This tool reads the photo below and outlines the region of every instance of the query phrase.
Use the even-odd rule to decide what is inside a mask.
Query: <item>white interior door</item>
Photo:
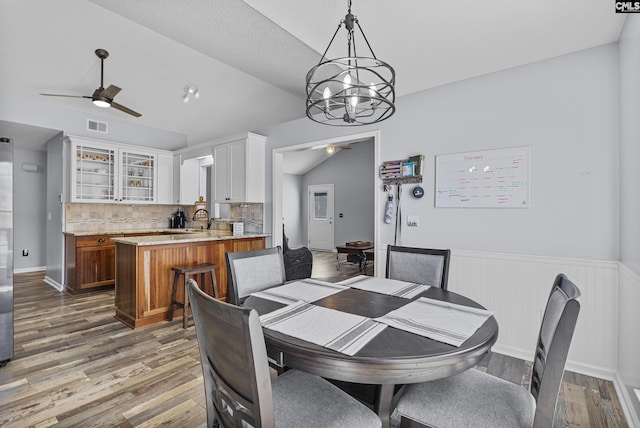
[[[308,248],[318,250],[332,251],[334,248],[334,226],[333,222],[334,214],[334,191],[333,184],[325,185],[310,185],[308,188],[308,199],[309,203],[308,220]]]

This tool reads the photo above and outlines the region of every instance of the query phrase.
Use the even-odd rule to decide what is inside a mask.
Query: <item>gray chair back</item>
[[[244,421],[253,427],[275,427],[271,381],[268,368],[265,343],[258,315],[254,310],[225,303],[214,299],[202,292],[194,280],[190,279],[187,284],[200,352],[205,388],[207,415],[207,427],[214,427],[217,421],[221,427],[242,427]]]
[[[447,288],[450,254],[450,249],[433,249],[406,247],[388,245],[387,250],[386,273],[387,278],[428,285],[439,287],[446,290]]]
[[[552,426],[557,399],[563,376],[566,360],[580,309],[580,289],[563,274],[558,274],[555,280],[545,310],[534,357],[530,391],[536,400],[536,410],[534,420],[534,427],[548,427]]]
[[[276,286],[284,284],[286,280],[286,274],[282,250],[280,246],[271,248],[242,252],[228,252],[225,254],[228,274],[228,289],[229,302],[236,305],[241,305],[244,300],[252,293]]]

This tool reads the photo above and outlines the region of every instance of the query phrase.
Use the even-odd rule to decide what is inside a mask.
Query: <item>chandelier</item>
[[[395,111],[395,71],[390,65],[377,59],[356,17],[351,12],[351,0],[348,1],[348,13],[340,22],[319,63],[308,72],[306,78],[306,113],[309,118],[319,123],[337,126],[350,126],[365,125],[380,122],[392,116]],[[347,32],[347,56],[330,60],[323,61],[343,23]],[[371,54],[370,58],[357,56],[354,28],[356,23]]]

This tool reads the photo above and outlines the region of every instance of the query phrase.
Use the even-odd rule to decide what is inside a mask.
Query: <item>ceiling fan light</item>
[[[111,103],[108,101],[104,99],[95,99],[92,101],[94,105],[95,105],[102,108],[106,108],[111,106]]]

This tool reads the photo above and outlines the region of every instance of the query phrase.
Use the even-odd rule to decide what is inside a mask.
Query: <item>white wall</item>
[[[287,174],[283,174],[283,222],[286,234],[289,240],[288,244],[290,248],[295,248],[305,246],[305,240],[302,233],[304,216],[302,212],[303,188],[301,175]]]
[[[638,308],[640,297],[640,194],[637,187],[640,182],[640,169],[637,165],[640,155],[640,81],[640,54],[640,17],[632,14],[627,16],[619,42],[620,84],[620,123],[621,137],[620,186],[621,198],[620,203],[621,233],[620,253],[621,267],[618,316],[619,327],[618,336],[618,368],[621,380],[627,386],[628,398],[635,408],[636,422],[640,427],[640,403],[629,390],[634,387],[640,389],[640,335],[637,330],[640,325],[640,312]]]
[[[619,260],[618,96],[617,45],[608,45],[597,48],[452,84],[398,98],[396,115],[374,127],[343,128],[320,125],[305,118],[256,131],[267,136],[267,154],[274,148],[378,129],[381,134],[381,160],[393,160],[419,153],[425,154],[425,197],[417,200],[404,197],[402,213],[420,215],[420,226],[405,234],[401,244],[511,253],[604,260]],[[525,209],[435,209],[433,202],[434,155],[438,154],[523,145],[532,145],[531,208]],[[271,157],[267,155],[266,176],[266,226],[271,225]],[[393,242],[393,225],[381,224],[381,244]],[[377,207],[377,218],[382,222],[383,207]]]
[[[117,142],[166,150],[175,150],[187,146],[187,139],[186,135],[159,129],[142,126],[129,123],[95,113],[88,114],[72,110],[68,110],[58,106],[48,107],[36,106],[32,103],[25,102],[17,98],[4,97],[0,106],[0,118],[3,120],[47,128],[64,130],[65,134]],[[88,118],[108,123],[108,135],[87,130],[87,122]]]
[[[46,265],[46,195],[47,153],[42,151],[14,148],[14,269],[20,271],[37,270]],[[38,170],[34,172],[23,171],[23,164],[36,165]],[[22,256],[22,249],[30,250],[28,256]]]
[[[640,274],[640,193],[637,188],[640,181],[640,169],[637,164],[640,159],[640,87],[640,57],[638,53],[640,49],[640,16],[628,15],[619,41],[620,73],[620,122],[621,136],[620,191],[622,196],[620,205],[621,225],[621,261],[635,272]]]
[[[374,147],[373,141],[366,141],[349,145],[353,149],[337,151],[334,155],[311,170],[303,176],[303,188],[302,211],[303,218],[307,219],[309,214],[308,185],[334,184],[334,245],[340,245],[346,242],[361,240],[374,242],[374,219],[370,214],[374,211],[374,196],[376,171]],[[303,220],[302,229],[302,237],[306,240],[308,226],[307,222]],[[338,216],[342,213],[343,217]]]
[[[61,201],[65,200],[65,193],[64,189],[65,179],[65,173],[69,174],[65,169],[64,155],[68,155],[64,149],[63,138],[63,134],[61,133],[47,142],[47,182],[46,205],[46,266],[45,281],[51,285],[61,290],[63,286],[63,259],[64,239],[62,231],[63,215],[63,205]]]

